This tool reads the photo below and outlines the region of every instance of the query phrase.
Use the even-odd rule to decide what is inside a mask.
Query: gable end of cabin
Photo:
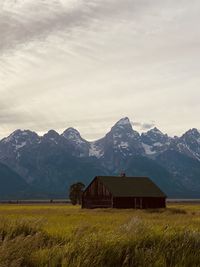
[[[113,204],[113,197],[111,193],[107,187],[102,182],[99,178],[100,177],[95,177],[95,178],[88,186],[83,193],[82,198],[82,208],[111,208]]]

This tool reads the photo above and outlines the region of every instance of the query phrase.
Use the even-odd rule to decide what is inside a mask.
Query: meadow
[[[107,209],[83,210],[78,206],[73,206],[65,204],[48,204],[18,205],[0,204],[0,267],[32,267],[36,266],[41,267],[118,267],[122,266],[139,267],[200,267],[200,204],[168,204],[167,209],[153,210],[119,210]]]

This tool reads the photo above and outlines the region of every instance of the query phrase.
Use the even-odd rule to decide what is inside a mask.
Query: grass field
[[[85,210],[69,205],[48,204],[28,205],[8,205],[4,204],[0,206],[0,267],[15,267],[22,266],[26,267],[35,266],[58,267],[62,266],[77,267],[94,267],[98,266],[103,267],[133,266],[156,267],[162,266],[171,267],[200,267],[200,204],[169,204],[166,210],[113,210],[109,209]]]

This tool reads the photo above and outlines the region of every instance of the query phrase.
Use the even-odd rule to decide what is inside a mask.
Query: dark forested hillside
[[[26,194],[26,193],[29,189],[29,187],[22,177],[21,177],[15,172],[5,165],[0,163],[0,199],[11,199],[24,198]]]

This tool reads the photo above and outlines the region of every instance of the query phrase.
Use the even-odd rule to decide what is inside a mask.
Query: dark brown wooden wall
[[[114,197],[113,200],[113,208],[134,208],[138,209],[159,208],[164,208],[166,207],[166,203],[165,198],[149,197],[150,198],[144,197]]]
[[[84,193],[83,192],[82,201],[82,208],[107,208],[112,207],[112,196],[111,194],[105,186],[101,182],[97,177],[88,187]]]
[[[110,193],[108,190],[102,182],[97,178],[89,185],[89,186],[86,190],[83,195],[88,197],[89,196],[95,196],[97,197],[102,196],[100,197],[105,196],[107,197],[112,195]]]

